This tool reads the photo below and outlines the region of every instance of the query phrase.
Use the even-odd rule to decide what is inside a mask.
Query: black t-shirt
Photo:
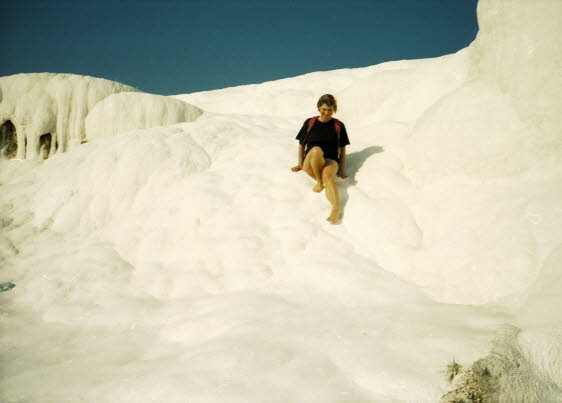
[[[331,118],[328,122],[322,122],[317,119],[311,129],[307,140],[305,154],[311,149],[316,146],[319,146],[323,151],[325,159],[332,159],[339,162],[338,153],[340,147],[344,147],[350,144],[344,123],[340,121],[340,130],[339,145],[338,142],[338,136],[335,127],[335,119]],[[296,138],[301,145],[307,134],[310,118],[305,121]]]

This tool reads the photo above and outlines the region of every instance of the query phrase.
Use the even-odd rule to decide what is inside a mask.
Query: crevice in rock
[[[15,157],[17,153],[18,145],[17,141],[16,128],[10,120],[5,121],[0,128],[0,155],[5,158],[11,159]]]

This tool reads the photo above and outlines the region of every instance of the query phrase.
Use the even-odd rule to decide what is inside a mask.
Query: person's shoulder
[[[308,127],[312,120],[316,121],[318,118],[318,116],[313,116],[308,118],[304,121],[303,126],[304,127]]]
[[[343,121],[340,120],[336,118],[333,119],[338,122],[342,130],[346,132],[346,127]]]

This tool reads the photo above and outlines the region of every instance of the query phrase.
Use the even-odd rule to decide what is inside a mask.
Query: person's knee
[[[325,163],[324,156],[322,149],[319,147],[314,147],[309,151],[310,157],[310,161],[313,165],[317,166],[319,165],[324,166]]]
[[[317,146],[314,146],[308,153],[311,155],[311,159],[313,157],[322,157],[323,159],[323,152],[321,148]]]
[[[322,172],[322,176],[323,182],[327,183],[328,182],[334,182],[334,177],[333,173],[329,170],[326,170],[326,169]]]

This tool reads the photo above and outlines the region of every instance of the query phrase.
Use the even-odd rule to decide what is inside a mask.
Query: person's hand
[[[338,176],[342,179],[346,179],[347,177],[347,176],[344,171],[338,171]]]
[[[293,167],[290,169],[294,172],[297,172],[303,169],[302,168],[300,165],[298,165]]]

